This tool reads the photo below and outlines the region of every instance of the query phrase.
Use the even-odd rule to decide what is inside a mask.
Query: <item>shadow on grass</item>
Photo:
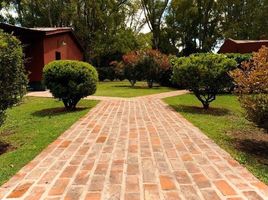
[[[126,86],[120,85],[116,86],[114,86],[112,87],[123,88],[138,89],[160,89],[160,86],[155,86],[152,88],[150,88],[146,86],[135,86],[133,87],[125,85]]]
[[[70,111],[71,110],[67,110],[63,107],[59,107],[57,108],[52,108],[40,110],[32,113],[33,116],[43,117],[47,117],[50,116],[48,117],[63,115],[69,113],[77,112],[82,111],[88,109],[87,107],[78,107],[74,110]]]
[[[5,142],[0,141],[0,155],[1,155],[5,153],[16,149],[16,148],[9,144]]]
[[[244,152],[254,157],[260,162],[268,166],[268,141],[263,141],[252,139],[236,139],[234,140],[235,142],[236,148],[240,151]]]
[[[212,107],[207,110],[206,110],[201,107],[195,106],[179,105],[173,105],[172,107],[178,112],[182,112],[194,114],[212,115],[215,116],[222,116],[227,115],[230,111],[228,109],[222,108],[214,108]]]

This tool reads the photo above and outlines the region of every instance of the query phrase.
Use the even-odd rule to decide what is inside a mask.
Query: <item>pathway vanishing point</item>
[[[0,188],[0,199],[19,199],[32,200],[36,199],[57,200],[156,200],[216,200],[220,199],[229,200],[263,200],[268,199],[268,187],[262,183],[199,130],[162,102],[161,98],[186,93],[183,91],[166,93],[129,99],[102,97],[89,97],[95,99],[103,99],[98,105],[78,121],[40,154]],[[35,93],[36,96],[50,96],[50,93]]]

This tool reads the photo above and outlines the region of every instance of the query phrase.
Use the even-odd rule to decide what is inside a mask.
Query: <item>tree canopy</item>
[[[0,6],[1,14],[0,21],[3,21],[28,27],[46,26],[50,27],[61,26],[72,26],[82,43],[86,51],[86,57],[88,61],[92,62],[97,66],[107,65],[110,62],[103,63],[103,58],[117,58],[130,51],[152,47],[168,54],[175,54],[188,55],[199,52],[209,52],[213,50],[219,41],[225,38],[242,39],[268,39],[268,0],[246,0],[242,1],[232,0],[123,0],[109,0],[105,1],[101,0],[49,0],[0,0]],[[145,24],[149,27],[150,34],[142,34],[141,31]],[[147,42],[149,37],[152,42]]]

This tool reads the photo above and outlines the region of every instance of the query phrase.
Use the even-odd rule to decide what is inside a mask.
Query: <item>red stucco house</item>
[[[83,49],[79,42],[75,36],[72,28],[67,27],[49,28],[27,28],[15,26],[7,24],[1,23],[0,28],[7,32],[12,34],[18,38],[22,42],[24,50],[25,56],[25,65],[26,69],[29,73],[29,77],[30,87],[35,88],[41,84],[42,78],[42,73],[44,65],[54,60],[67,60],[65,59],[74,60],[83,60]]]
[[[263,45],[268,47],[268,40],[240,40],[226,39],[224,43],[221,47],[218,53],[238,53],[242,54],[256,52],[260,49]]]

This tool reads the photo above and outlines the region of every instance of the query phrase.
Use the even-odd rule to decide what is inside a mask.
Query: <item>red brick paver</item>
[[[253,200],[268,199],[268,190],[266,185],[262,183],[208,138],[199,130],[161,101],[161,98],[180,94],[185,92],[176,91],[167,93],[129,99],[93,97],[104,100],[85,116],[78,121],[40,154],[0,188],[0,199],[31,199],[102,200],[177,200],[181,199],[186,200],[248,199]]]

